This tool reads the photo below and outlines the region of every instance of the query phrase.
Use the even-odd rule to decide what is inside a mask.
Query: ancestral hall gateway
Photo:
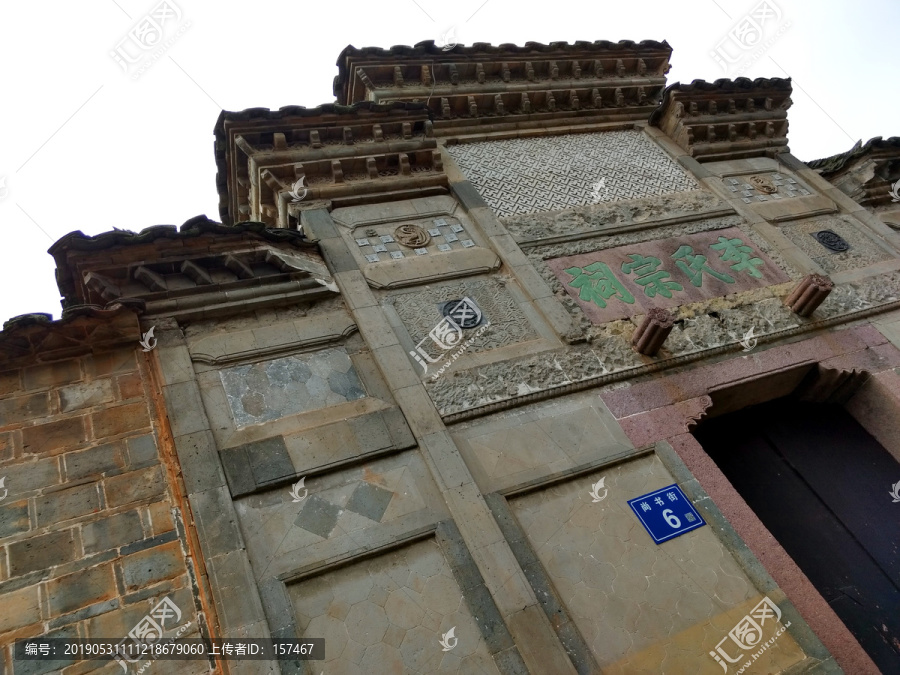
[[[788,151],[789,79],[666,83],[672,49],[666,42],[601,42],[345,49],[339,56],[333,104],[221,113],[215,127],[219,223],[200,215],[180,225],[64,236],[52,246],[63,318],[29,314],[8,320],[0,333],[0,635],[4,672],[392,675],[900,673],[900,138],[874,139],[841,155],[804,163]],[[236,651],[175,661],[139,657],[132,651],[164,640],[212,646],[252,639],[324,640],[324,651],[253,660]],[[100,639],[122,646],[115,658],[95,660],[49,650],[48,639]]]

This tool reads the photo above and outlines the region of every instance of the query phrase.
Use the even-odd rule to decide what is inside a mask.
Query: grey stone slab
[[[391,436],[393,447],[400,449],[411,447],[416,444],[415,438],[406,421],[405,417],[399,408],[394,407],[390,409],[382,412],[382,418],[386,425]]]
[[[265,626],[265,617],[250,563],[244,550],[234,550],[224,555],[208,558],[207,567],[210,573],[210,579],[223,637],[234,635],[242,628],[259,624],[260,633],[251,637],[268,637],[268,630]]]
[[[243,539],[237,525],[233,502],[227,488],[219,487],[200,493],[189,495],[189,499],[195,518],[199,539],[204,555],[207,559],[215,556],[219,556],[244,547]]]
[[[128,545],[124,546],[120,549],[120,555],[124,556],[151,548],[173,541],[178,538],[178,534],[176,530],[171,530],[162,534],[149,538],[134,542]]]
[[[210,429],[196,382],[192,380],[165,386],[163,392],[173,436],[177,437],[203,430]]]
[[[8,549],[10,576],[16,576],[38,570],[45,570],[52,566],[75,560],[77,555],[77,535],[74,529],[67,529],[35,537],[22,541],[9,544]]]
[[[139,436],[127,439],[126,444],[128,463],[130,468],[135,469],[149,466],[159,461],[159,455],[154,434],[146,434]]]
[[[494,662],[500,672],[504,675],[531,675],[517,647],[513,646],[493,655]]]
[[[0,506],[0,538],[2,538],[28,531],[30,529],[27,500],[16,503]]]
[[[293,524],[326,539],[335,527],[340,510],[336,505],[315,495],[309,497]]]
[[[203,491],[226,484],[225,476],[219,460],[219,454],[212,434],[208,429],[182,436],[175,437],[174,441],[183,477],[185,488],[189,494]]]
[[[342,239],[338,238],[334,238],[320,241],[320,247],[323,257],[326,261],[332,274],[337,274],[359,269],[359,265]]]
[[[114,515],[82,525],[82,534],[84,550],[86,554],[112,550],[142,539],[144,535],[138,510],[132,510]]]
[[[676,159],[683,167],[689,171],[696,177],[701,179],[714,177],[716,175],[706,169],[694,158],[686,156],[680,156]]]
[[[72,613],[55,618],[49,621],[48,625],[51,630],[69,624],[73,624],[116,609],[121,605],[118,597],[110,600],[94,604]]]
[[[337,237],[338,233],[336,226],[330,215],[326,209],[311,209],[301,211],[301,225],[305,234],[311,239],[317,239],[322,240]]]
[[[54,671],[58,671],[76,662],[72,657],[68,659],[47,660],[41,659],[22,661],[16,661],[15,668],[15,675],[42,675]],[[41,637],[50,638],[60,638],[75,639],[80,637],[77,626],[72,625],[64,628],[46,633]]]
[[[260,597],[273,637],[296,637],[296,628],[293,612],[284,583],[278,579],[270,577],[261,581],[259,585]]]
[[[246,452],[256,485],[260,486],[292,477],[296,473],[289,456],[282,435],[267,439],[242,445]]]
[[[442,521],[436,529],[436,537],[460,587],[464,591],[484,584],[484,580],[465,544],[458,529],[452,521]]]
[[[464,207],[468,211],[474,208],[479,208],[488,207],[487,202],[483,199],[481,195],[467,179],[466,181],[450,183],[451,192]]]
[[[379,523],[395,493],[368,482],[361,482],[353,492],[346,506],[347,509]]]
[[[353,418],[349,422],[350,427],[357,440],[357,444],[361,452],[369,452],[393,446],[393,441],[383,417],[383,412],[378,412]]]
[[[250,465],[246,449],[243,445],[221,451],[220,456],[229,488],[233,497],[251,493],[257,488]]]

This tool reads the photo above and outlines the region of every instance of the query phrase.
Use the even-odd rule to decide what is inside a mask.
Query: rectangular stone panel
[[[654,307],[667,308],[786,282],[790,279],[775,263],[753,245],[749,237],[736,227],[634,244],[588,253],[548,260],[547,264],[569,294],[595,325],[643,313]]]
[[[448,562],[433,538],[288,586],[288,591],[297,618],[299,635],[326,638],[325,672],[359,675],[376,672],[385,673],[484,675],[501,674],[479,629],[478,618],[472,615]]]
[[[366,393],[347,352],[341,348],[331,348],[308,353],[223,369],[219,373],[235,423],[238,428],[283,418],[292,415],[366,397]]]
[[[627,504],[627,500],[671,484],[673,478],[655,455],[604,469],[512,499],[509,505],[567,611],[605,673],[719,673],[721,667],[709,654],[738,622],[763,599],[711,527],[703,527],[656,546]],[[780,672],[806,657],[789,633],[783,633],[755,664],[760,672]],[[732,644],[725,649],[732,658],[741,652]],[[773,637],[767,623],[765,639]],[[746,661],[757,648],[746,653]]]

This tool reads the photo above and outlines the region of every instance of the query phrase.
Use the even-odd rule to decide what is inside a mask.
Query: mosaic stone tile
[[[609,202],[698,189],[696,181],[639,131],[613,131],[608,132],[458,144],[447,149],[464,174],[499,217],[531,212],[557,210],[601,202]]]
[[[220,370],[220,376],[237,428],[274,420],[290,415],[317,409],[365,397],[365,392],[349,357],[343,349],[332,348],[306,354],[281,358],[248,365],[242,365]]]

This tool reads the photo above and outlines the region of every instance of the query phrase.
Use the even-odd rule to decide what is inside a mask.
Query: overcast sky
[[[221,108],[234,111],[252,107],[313,106],[333,101],[332,84],[337,56],[346,45],[391,47],[439,38],[449,26],[457,25],[455,43],[513,43],[591,40],[667,40],[673,49],[668,83],[736,76],[794,78],[789,138],[791,152],[805,161],[845,151],[857,140],[900,135],[900,64],[896,52],[900,7],[898,0],[770,0],[761,8],[758,0],[623,1],[531,0],[408,0],[323,2],[171,0],[167,18],[158,0],[5,2],[0,13],[0,51],[4,86],[0,128],[0,320],[32,311],[61,315],[53,261],[46,249],[71,230],[93,235],[116,228],[138,231],[153,224],[179,224],[200,213],[218,221],[212,130]],[[134,39],[152,41],[153,33],[140,30],[155,10],[167,45],[145,53],[162,53],[144,69],[127,61],[142,53]],[[754,41],[746,16],[754,17],[764,36],[754,49],[743,51],[737,40]],[[744,56],[726,69],[710,54],[719,54],[723,63]]]

